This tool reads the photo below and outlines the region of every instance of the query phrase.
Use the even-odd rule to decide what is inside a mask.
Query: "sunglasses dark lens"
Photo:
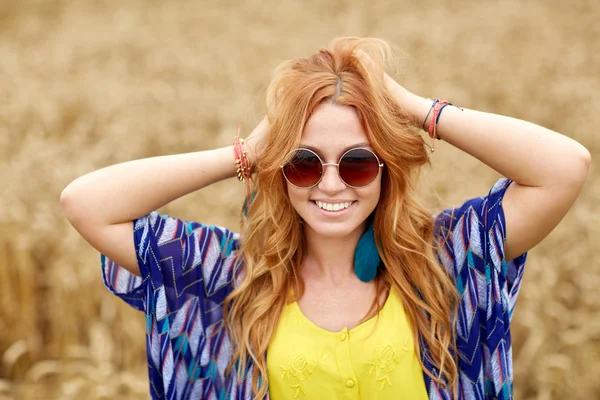
[[[350,186],[359,187],[365,186],[371,183],[377,177],[379,170],[379,164],[377,158],[371,151],[364,149],[353,149],[345,154],[340,161],[339,168],[340,176],[345,183]]]
[[[315,185],[319,180],[322,174],[322,164],[317,155],[308,150],[300,149],[295,152],[291,159],[283,168],[283,172],[287,180],[294,185],[300,187],[309,187]]]

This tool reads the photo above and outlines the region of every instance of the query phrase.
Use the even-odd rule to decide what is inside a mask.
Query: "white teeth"
[[[315,202],[319,208],[324,209],[328,211],[338,211],[342,209],[348,208],[352,203],[353,202],[335,203],[337,204],[326,203],[319,201],[315,201]]]

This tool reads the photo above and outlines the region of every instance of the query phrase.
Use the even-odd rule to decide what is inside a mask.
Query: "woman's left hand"
[[[426,130],[428,123],[424,120],[431,106],[431,100],[419,96],[409,91],[384,72],[384,80],[386,87],[392,96],[401,107],[407,114],[416,127],[422,130]],[[427,118],[430,119],[431,115]]]
[[[357,57],[363,64],[370,73],[382,73],[383,77],[384,83],[389,92],[396,101],[407,113],[411,121],[418,127],[424,131],[427,124],[423,123],[428,111],[431,106],[431,101],[421,97],[411,92],[397,82],[385,72],[381,66],[378,66],[368,54],[361,50],[356,50],[355,53]]]

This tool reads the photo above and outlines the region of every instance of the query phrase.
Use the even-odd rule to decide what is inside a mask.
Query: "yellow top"
[[[296,399],[407,399],[416,400],[428,398],[421,368],[416,354],[410,324],[400,299],[392,288],[378,318],[373,318],[349,330],[345,328],[338,332],[327,331],[317,326],[304,316],[296,301],[288,304],[284,309],[267,353],[267,366],[269,382],[269,392],[271,400]]]

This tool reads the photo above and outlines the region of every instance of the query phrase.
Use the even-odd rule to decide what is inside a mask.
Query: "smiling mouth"
[[[310,201],[314,204],[320,209],[324,211],[333,212],[338,212],[343,211],[351,207],[356,201],[347,202],[331,204],[332,203],[326,203],[318,201],[314,201],[312,200]]]

